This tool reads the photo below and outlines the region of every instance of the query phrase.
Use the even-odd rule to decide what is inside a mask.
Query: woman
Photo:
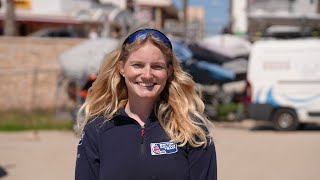
[[[160,31],[153,29],[141,29],[128,36],[121,46],[107,57],[100,69],[96,80],[90,89],[86,100],[82,108],[85,113],[85,120],[81,124],[83,131],[78,147],[78,155],[76,165],[76,180],[100,179],[123,180],[131,179],[144,180],[156,179],[161,180],[202,180],[217,179],[216,166],[216,154],[211,135],[211,124],[203,114],[204,105],[195,89],[195,84],[190,76],[182,70],[178,61],[173,52],[170,40]]]

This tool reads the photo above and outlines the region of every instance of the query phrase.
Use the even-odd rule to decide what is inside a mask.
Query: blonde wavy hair
[[[213,125],[204,114],[204,104],[200,97],[201,97],[196,88],[196,85],[192,78],[187,72],[183,71],[180,64],[172,50],[152,35],[148,35],[144,40],[136,40],[130,44],[124,44],[120,46],[106,57],[101,66],[96,79],[89,91],[85,102],[80,109],[79,114],[84,113],[82,120],[78,121],[81,132],[88,121],[92,121],[96,117],[103,115],[106,121],[111,120],[112,118],[119,109],[125,106],[128,100],[128,93],[124,79],[121,75],[117,65],[119,61],[126,61],[131,53],[147,43],[151,43],[160,49],[163,53],[168,61],[168,65],[172,65],[173,71],[172,75],[168,78],[167,83],[158,100],[155,104],[154,111],[161,125],[169,137],[180,146],[188,145],[195,147],[205,146],[211,142]]]

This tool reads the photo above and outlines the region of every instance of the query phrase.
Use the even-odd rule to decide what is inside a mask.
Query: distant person
[[[113,22],[111,25],[111,31],[110,35],[112,38],[119,39],[121,38],[121,34],[122,28],[120,24],[116,22]]]
[[[67,92],[68,96],[74,105],[77,103],[77,86],[75,81],[70,81],[67,86]]]
[[[96,28],[91,28],[88,35],[89,39],[97,39],[98,38],[98,34]]]
[[[103,63],[98,73],[97,78],[89,90],[86,100],[80,111],[85,113],[85,119],[79,121],[82,133],[78,148],[75,175],[75,180],[86,180],[91,179],[130,180],[134,179],[141,180],[217,180],[216,154],[212,134],[212,125],[203,113],[204,109],[204,104],[195,90],[195,84],[190,75],[183,71],[173,51],[171,41],[161,32],[154,29],[140,29],[127,37],[119,48],[110,53]]]

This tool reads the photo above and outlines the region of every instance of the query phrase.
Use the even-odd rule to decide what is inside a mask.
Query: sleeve
[[[190,180],[217,180],[217,167],[216,152],[214,143],[213,142],[204,148],[200,147],[201,148],[195,148],[190,150],[188,155],[189,167]]]
[[[75,180],[98,180],[99,178],[100,158],[99,156],[98,133],[96,129],[93,124],[96,124],[94,123],[90,123],[85,126],[84,131],[83,131],[78,145],[78,149],[76,162],[75,173]]]

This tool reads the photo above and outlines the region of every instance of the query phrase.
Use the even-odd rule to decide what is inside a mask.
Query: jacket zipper
[[[141,150],[141,154],[144,154],[145,150],[144,145],[144,137],[145,131],[144,126],[141,126],[141,132],[140,136],[141,136],[140,144]]]

